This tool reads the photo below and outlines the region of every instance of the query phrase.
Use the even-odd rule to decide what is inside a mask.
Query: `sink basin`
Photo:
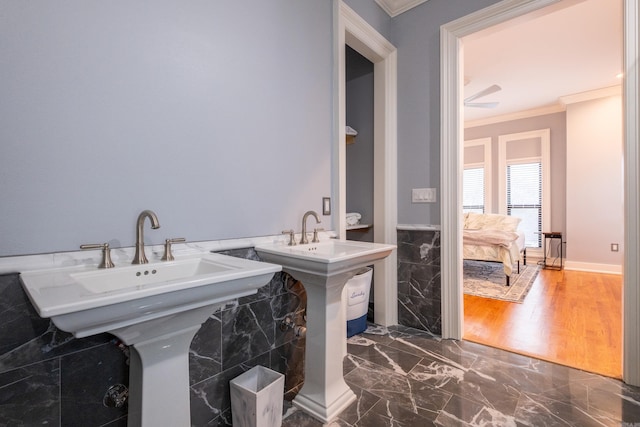
[[[354,401],[356,396],[343,379],[343,353],[337,349],[343,348],[346,337],[346,323],[342,301],[342,291],[346,283],[360,269],[386,257],[395,249],[395,245],[341,240],[330,240],[326,242],[289,246],[285,242],[266,245],[258,245],[255,249],[263,260],[282,265],[283,269],[303,284],[307,293],[307,326],[305,356],[305,378],[303,387],[294,399],[293,404],[324,423],[328,423]]]
[[[71,277],[89,291],[95,293],[102,293],[119,290],[132,289],[140,290],[146,287],[165,286],[172,284],[184,285],[188,279],[192,285],[194,281],[207,282],[213,275],[234,270],[232,266],[209,259],[200,257],[183,261],[156,264],[151,267],[146,266],[142,268],[136,266],[98,271],[71,273]]]
[[[334,274],[347,273],[347,275],[353,276],[352,272],[377,260],[388,256],[395,247],[394,245],[333,239],[327,241],[302,245],[290,246],[283,242],[266,245],[260,245],[255,248],[263,260],[280,264],[286,269],[309,273],[326,274]]]
[[[203,253],[166,262],[119,266],[108,269],[98,269],[94,266],[80,266],[25,272],[20,275],[22,284],[32,303],[41,317],[50,318],[59,329],[72,333],[79,338],[105,332],[111,333],[130,346],[130,369],[128,426],[190,426],[189,375],[188,352],[193,338],[200,327],[221,305],[240,297],[256,293],[258,288],[264,286],[281,267],[276,265],[211,253]]]
[[[85,266],[40,270],[22,273],[20,277],[24,288],[40,316],[51,319],[57,327],[71,333],[80,338],[167,315],[189,308],[214,304],[220,305],[237,298],[256,293],[258,288],[267,283],[275,272],[280,270],[280,266],[211,253],[204,253],[168,262],[158,262],[146,264],[117,266],[109,269],[98,269],[94,266]]]

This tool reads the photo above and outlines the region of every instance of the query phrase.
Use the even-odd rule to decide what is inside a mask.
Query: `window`
[[[507,214],[513,216],[523,219],[518,228],[525,232],[525,243],[527,247],[541,248],[542,216],[542,165],[540,161],[535,162],[507,164]]]
[[[550,129],[541,129],[518,133],[498,136],[498,164],[499,192],[498,205],[499,213],[506,214],[522,218],[519,229],[525,232],[525,245],[532,250],[531,255],[541,255],[542,237],[540,232],[549,230],[551,226],[550,220],[551,204],[550,167],[551,163],[550,150]]]
[[[463,213],[471,212],[482,213],[490,212],[492,202],[491,198],[492,192],[491,184],[492,168],[492,157],[491,153],[492,147],[492,138],[488,137],[477,139],[464,141],[464,166],[462,180],[463,193],[462,195]]]
[[[484,213],[485,199],[485,189],[484,167],[476,167],[472,168],[465,168],[463,174],[463,213],[471,212]]]

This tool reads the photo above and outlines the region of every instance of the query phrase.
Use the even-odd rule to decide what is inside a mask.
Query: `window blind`
[[[463,213],[471,212],[484,213],[485,197],[484,188],[485,190],[484,167],[476,167],[472,168],[465,168],[463,174]]]
[[[523,219],[518,227],[525,232],[525,246],[538,248],[541,247],[542,215],[542,166],[540,161],[535,162],[511,164],[507,166],[507,214],[513,216]]]

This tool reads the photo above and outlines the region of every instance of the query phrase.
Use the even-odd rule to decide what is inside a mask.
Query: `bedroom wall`
[[[566,116],[564,112],[555,113],[522,119],[466,128],[464,135],[464,141],[490,137],[492,141],[492,212],[499,212],[498,201],[498,137],[502,135],[549,128],[551,141],[551,214],[550,231],[561,231],[566,234],[566,160],[567,156],[566,137]]]
[[[620,273],[623,259],[623,240],[624,236],[623,211],[624,206],[623,183],[623,163],[622,104],[621,96],[610,96],[567,105],[567,230],[566,234],[567,248],[566,268]],[[611,252],[610,243],[619,243],[619,252]]]

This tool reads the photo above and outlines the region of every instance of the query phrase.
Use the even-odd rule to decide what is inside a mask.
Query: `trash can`
[[[373,269],[368,266],[358,271],[355,276],[346,283],[347,293],[347,337],[350,337],[366,330],[367,324],[367,315],[371,282]]]
[[[231,380],[230,385],[232,420],[234,427],[280,427],[282,423],[282,416],[284,393],[284,375],[262,366],[256,366]]]

